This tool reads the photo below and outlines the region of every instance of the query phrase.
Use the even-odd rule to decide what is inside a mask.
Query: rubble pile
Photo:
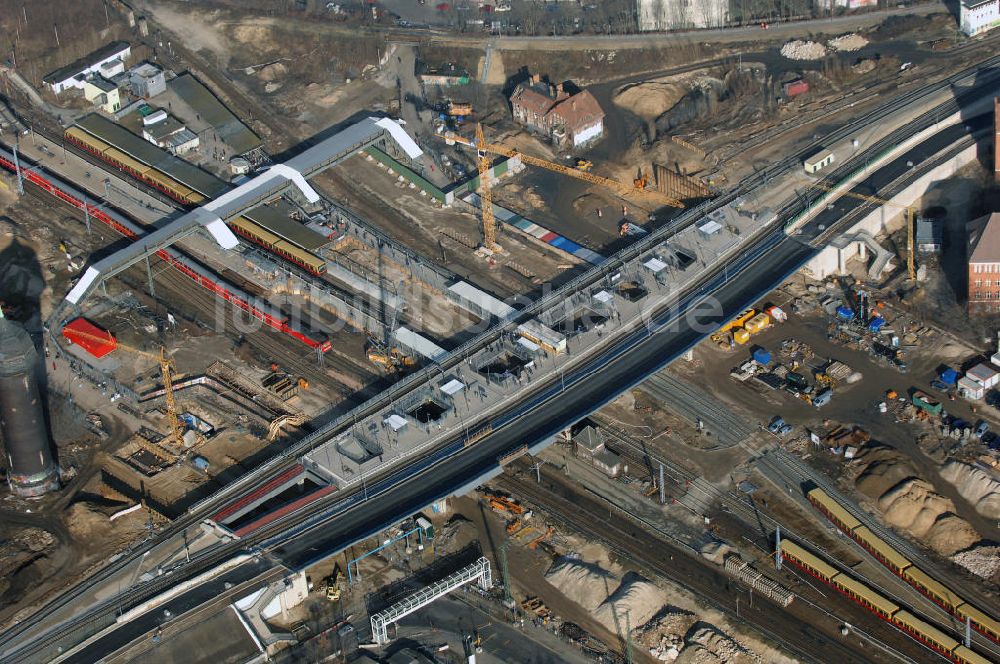
[[[693,664],[714,664],[724,662],[728,664],[762,664],[763,659],[711,625],[700,623],[695,625],[685,638],[687,646],[684,651],[684,661]]]
[[[785,57],[794,60],[815,60],[823,58],[826,54],[827,50],[825,46],[817,42],[797,40],[793,40],[783,45],[781,49],[781,54]]]
[[[1000,578],[1000,546],[994,545],[981,545],[955,554],[951,558],[954,562],[980,577],[989,580]]]
[[[874,70],[876,66],[875,60],[867,58],[858,61],[858,62],[851,66],[853,72],[860,75],[868,73]]]
[[[843,52],[850,52],[859,50],[864,47],[869,43],[867,39],[854,33],[851,33],[835,38],[826,43],[832,50]]]

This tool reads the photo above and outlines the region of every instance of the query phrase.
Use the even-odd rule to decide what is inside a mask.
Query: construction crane
[[[904,219],[907,235],[907,270],[908,278],[912,281],[916,281],[914,226],[916,222],[917,212],[916,206],[900,204],[890,200],[875,196],[857,193],[850,191],[842,191],[838,194],[878,205],[886,205],[904,209]],[[808,182],[811,187],[831,192],[837,188],[814,182]]]
[[[496,224],[492,204],[492,193],[490,188],[488,174],[491,164],[488,154],[497,154],[511,158],[519,158],[522,163],[542,168],[613,190],[621,197],[644,195],[663,205],[679,208],[685,207],[681,201],[648,188],[647,177],[636,178],[631,184],[589,173],[590,163],[582,159],[583,167],[569,167],[523,153],[499,144],[486,142],[481,124],[477,124],[475,141],[451,133],[438,135],[450,143],[459,143],[476,149],[478,169],[480,181],[480,195],[483,224],[484,248],[493,251],[499,250],[496,240]]]
[[[165,347],[161,346],[158,354],[151,353],[132,347],[118,343],[130,351],[153,360],[159,365],[163,384],[166,407],[166,416],[170,431],[170,438],[179,445],[183,445],[184,428],[180,422],[173,390],[173,381],[172,374],[176,372],[172,359],[167,356]],[[108,338],[78,330],[72,330],[73,335],[87,338],[100,343],[107,343]]]

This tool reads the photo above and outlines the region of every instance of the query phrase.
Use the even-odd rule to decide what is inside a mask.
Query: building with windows
[[[585,90],[570,92],[565,84],[553,84],[542,81],[540,76],[536,74],[527,82],[517,86],[510,98],[513,118],[516,122],[551,139],[554,144],[561,148],[575,148],[597,140],[603,136],[603,121],[605,114],[592,94]]]
[[[117,111],[121,108],[121,98],[119,88],[115,83],[100,75],[93,75],[83,81],[83,90],[85,98],[106,113],[111,114]]]
[[[151,98],[165,91],[166,87],[165,75],[162,69],[150,63],[144,63],[133,69],[130,73],[129,81],[132,92],[135,96],[147,99]]]
[[[729,0],[637,0],[637,9],[638,27],[640,31],[662,31],[678,29],[723,27],[729,22]]]
[[[1000,25],[1000,0],[960,0],[959,25],[961,31],[968,36],[974,36]]]
[[[970,222],[968,229],[968,307],[970,315],[995,313],[1000,312],[1000,213],[993,213]]]

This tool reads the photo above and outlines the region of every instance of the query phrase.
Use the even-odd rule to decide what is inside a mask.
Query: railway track
[[[704,422],[707,430],[714,434],[717,440],[723,441],[729,446],[737,445],[758,430],[748,424],[746,418],[740,416],[709,393],[685,380],[677,378],[666,372],[658,372],[645,381],[642,389],[663,401],[666,406],[695,425],[699,420]]]
[[[719,568],[710,567],[670,537],[623,518],[608,518],[609,506],[602,503],[591,494],[584,494],[555,481],[544,473],[541,483],[504,474],[492,482],[588,539],[602,542],[615,553],[635,563],[649,574],[679,584],[735,621],[750,623],[756,630],[780,643],[802,661],[827,662],[915,661],[887,646],[873,659],[871,650],[855,651],[837,637],[839,621],[825,621],[826,630],[821,629],[817,616],[806,616],[793,604],[790,610],[782,611],[762,599],[752,608],[738,602],[743,590],[737,581],[729,577]],[[866,637],[872,643],[878,643],[877,639]]]

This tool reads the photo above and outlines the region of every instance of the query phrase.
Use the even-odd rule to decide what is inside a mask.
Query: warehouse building
[[[553,143],[561,148],[573,148],[598,140],[603,136],[603,122],[605,114],[594,96],[587,90],[570,92],[565,84],[551,84],[544,81],[536,73],[528,82],[518,85],[510,98],[513,118],[518,123],[551,139]]]
[[[128,42],[117,41],[109,44],[68,65],[61,68],[45,76],[42,81],[55,93],[59,94],[70,89],[84,89],[84,83],[91,74],[98,74],[109,79],[123,72],[125,63],[131,55],[131,47]]]

